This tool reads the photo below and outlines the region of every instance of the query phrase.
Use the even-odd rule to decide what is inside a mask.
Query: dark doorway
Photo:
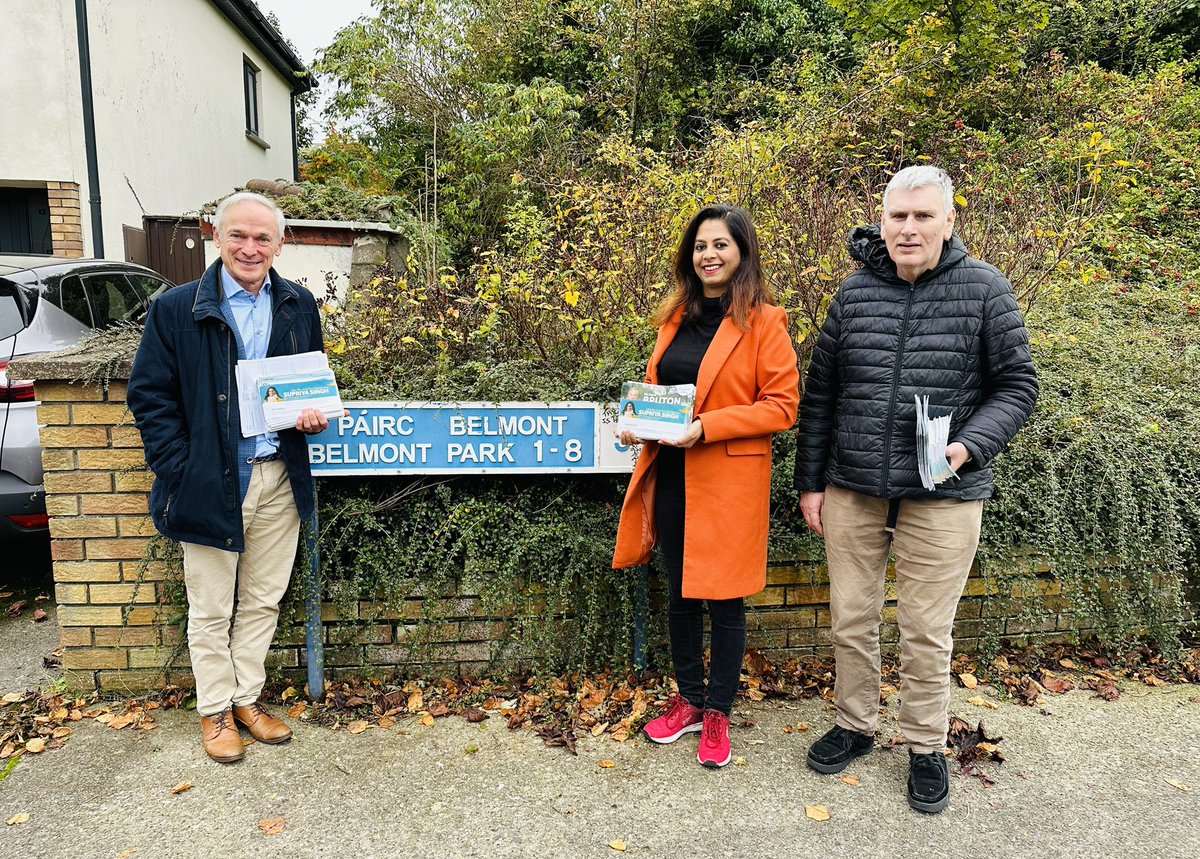
[[[11,187],[0,187],[0,252],[30,254],[53,254],[48,194],[45,188]]]
[[[203,273],[205,268],[203,243],[198,220],[175,217],[147,217],[142,220],[145,228],[149,267],[176,284],[183,284],[199,278]]]

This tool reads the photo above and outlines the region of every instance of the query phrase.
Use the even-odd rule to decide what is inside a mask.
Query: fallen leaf
[[[115,717],[107,722],[109,729],[120,730],[128,726],[138,719],[138,715],[134,713],[128,713]]]
[[[1185,792],[1190,792],[1191,788],[1188,784],[1178,781],[1170,779],[1165,779],[1166,783],[1175,788]]]
[[[959,680],[963,687],[972,690],[976,689],[978,685],[978,681],[974,674],[970,673],[962,673],[958,675]]]
[[[11,692],[5,694],[1,700],[6,703],[15,703],[23,700],[23,695],[19,693]]]
[[[745,757],[739,756],[735,758],[733,762],[735,766],[746,766],[747,762]]]
[[[6,825],[10,826],[23,824],[29,821],[30,817],[29,813],[22,812],[15,815],[6,820]]]
[[[44,622],[48,617],[47,612],[40,608],[35,610],[33,617],[34,622]]]
[[[816,806],[806,806],[805,811],[806,817],[815,821],[828,821],[830,818],[830,813],[826,806],[821,805]]]
[[[378,726],[382,729],[389,729],[396,724],[396,720],[392,717],[384,716],[379,719]]]
[[[1148,685],[1155,687],[1162,687],[1168,685],[1165,681],[1152,674],[1149,674],[1144,678],[1144,682]]]
[[[360,734],[366,731],[370,725],[364,720],[357,720],[352,722],[347,726],[347,730],[352,734]]]
[[[612,768],[616,766],[615,761],[611,760],[601,760],[599,763],[599,767],[604,768]]]
[[[25,744],[26,751],[35,754],[43,753],[46,749],[46,740],[43,738],[35,738],[28,740]]]
[[[421,717],[419,721],[423,726],[429,727],[434,724],[434,720],[433,716],[427,713]]]
[[[811,730],[811,725],[806,722],[801,722],[796,725],[795,728],[798,731],[805,732]]]
[[[12,596],[14,592],[7,591],[5,592],[0,592],[0,598],[8,598]]]
[[[258,827],[265,835],[272,836],[280,834],[286,827],[286,821],[283,817],[265,819],[259,822]]]
[[[8,615],[13,618],[17,618],[28,604],[28,602],[24,600],[20,600],[11,605],[8,610]]]
[[[476,745],[472,745],[465,747],[464,751],[468,755],[472,755],[479,751],[480,746]]]
[[[115,859],[127,859],[135,854],[136,854],[136,848],[128,848],[115,855]]]
[[[1000,656],[993,660],[992,664],[998,671],[1005,672],[1010,671],[1010,665],[1006,657]]]
[[[793,728],[789,725],[782,726],[782,731],[786,734],[793,734]]]
[[[306,711],[308,706],[307,702],[299,701],[288,708],[286,712],[287,716],[294,719],[299,717]]]
[[[407,705],[410,712],[416,712],[422,710],[424,707],[422,692],[418,689],[411,692],[408,698]]]
[[[183,781],[174,786],[170,792],[174,795],[178,795],[191,790],[194,786],[194,784],[188,781]]]
[[[627,848],[626,842],[622,840],[613,840],[609,842],[608,846],[612,849],[619,852],[625,852]]]
[[[1069,670],[1073,670],[1078,668],[1077,664],[1073,661],[1069,659],[1065,658],[1059,660],[1059,665],[1063,668]]]
[[[591,730],[591,734],[593,737],[597,737],[604,733],[609,728],[610,722],[604,722],[602,723],[597,723]]]
[[[998,709],[998,705],[991,701],[981,696],[974,696],[968,699],[968,703],[980,707],[991,709]]]
[[[65,727],[54,728],[52,735],[52,739],[63,739],[70,736],[73,732],[72,729]]]
[[[478,723],[487,720],[489,717],[487,713],[483,710],[478,708],[470,708],[463,714],[467,721],[471,723]]]
[[[844,775],[839,778],[840,781],[853,787],[859,787],[861,784],[860,780],[857,776],[851,775]]]

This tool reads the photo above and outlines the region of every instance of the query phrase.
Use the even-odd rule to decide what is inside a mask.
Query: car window
[[[87,294],[90,299],[95,320],[95,327],[103,329],[123,321],[130,321],[136,318],[142,306],[142,299],[122,273],[113,272],[86,275],[83,279]]]
[[[25,328],[25,323],[18,305],[16,296],[10,291],[7,292],[0,286],[0,341],[10,337]]]
[[[127,276],[141,291],[147,302],[155,299],[174,285],[169,282],[147,275],[132,273]]]
[[[42,298],[63,310],[79,322],[88,327],[94,327],[92,318],[82,281],[78,276],[70,275],[48,283],[42,294]]]

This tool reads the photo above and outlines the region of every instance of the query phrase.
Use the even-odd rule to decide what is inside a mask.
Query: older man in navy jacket
[[[150,501],[152,519],[161,533],[182,543],[189,609],[188,638],[205,750],[216,762],[240,761],[244,753],[237,725],[244,726],[257,741],[273,744],[289,741],[292,730],[262,707],[258,700],[265,680],[265,662],[295,558],[300,522],[312,513],[314,496],[304,434],[325,430],[328,421],[319,412],[306,409],[293,429],[242,439],[234,369],[237,361],[323,350],[317,304],[309,291],[280,277],[271,266],[283,243],[284,218],[272,201],[260,195],[242,192],[223,199],[214,216],[214,241],[222,257],[197,281],[170,290],[152,304],[128,387],[128,403],[142,437],[147,461],[156,478]]]

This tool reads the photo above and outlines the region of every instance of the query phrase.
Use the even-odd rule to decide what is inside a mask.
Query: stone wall
[[[182,590],[171,563],[163,557],[147,558],[154,531],[147,514],[152,476],[146,471],[138,433],[125,404],[125,383],[116,380],[106,386],[61,381],[82,376],[95,359],[60,353],[47,359],[22,361],[15,371],[18,377],[45,379],[37,383],[54,574],[64,665],[71,687],[115,694],[172,683],[190,684],[176,603]],[[426,599],[416,593],[395,609],[367,601],[346,605],[321,604],[327,671],[333,674],[364,670],[414,672],[421,668],[408,644],[417,634],[430,645],[421,652],[441,666],[462,672],[486,668],[508,630],[509,619],[484,615],[476,595],[461,593],[439,603],[437,624],[420,624]],[[828,653],[830,640],[829,588],[825,568],[814,562],[772,565],[765,590],[749,600],[749,644],[778,659]],[[1038,581],[1032,591],[1002,593],[974,570],[957,611],[956,638],[959,650],[974,650],[988,629],[1018,641],[1063,639],[1074,633],[1055,581]],[[306,667],[303,617],[284,617],[269,664],[300,679]],[[1061,611],[1030,628],[1019,618],[1023,604],[1036,595]],[[885,646],[897,643],[895,585],[888,579],[882,636]]]

